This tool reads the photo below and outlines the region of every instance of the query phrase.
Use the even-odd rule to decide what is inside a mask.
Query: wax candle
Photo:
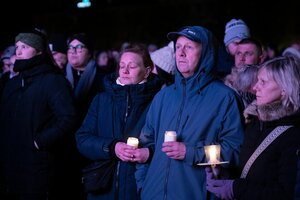
[[[127,141],[127,145],[133,146],[137,148],[139,143],[139,142],[138,138],[132,137],[128,137]]]
[[[172,141],[176,141],[177,139],[176,131],[167,131],[165,132],[164,141],[167,142]]]

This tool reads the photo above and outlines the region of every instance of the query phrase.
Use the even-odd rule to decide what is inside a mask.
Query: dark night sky
[[[148,43],[153,42],[159,45],[164,45],[168,42],[166,36],[169,31],[174,31],[182,26],[189,25],[202,25],[214,32],[218,39],[223,40],[225,23],[232,18],[241,18],[247,23],[251,30],[251,34],[265,43],[271,42],[283,46],[295,38],[299,39],[300,35],[300,1],[293,1],[275,2],[267,4],[262,1],[254,0],[245,1],[229,0],[90,0],[93,4],[91,8],[80,10],[76,8],[77,0],[26,0],[20,1],[9,0],[6,6],[1,6],[1,12],[2,26],[0,38],[1,49],[14,42],[14,38],[17,33],[32,27],[41,27],[48,31],[48,33],[60,32],[68,35],[73,32],[87,32],[93,37],[96,47],[119,47],[122,42],[127,41],[140,41]],[[4,10],[9,13],[5,15]]]

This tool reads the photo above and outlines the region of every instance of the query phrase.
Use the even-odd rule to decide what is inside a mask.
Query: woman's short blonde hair
[[[268,76],[274,80],[281,88],[284,92],[285,94],[282,99],[282,105],[288,109],[290,110],[290,109],[295,112],[299,110],[300,106],[300,60],[291,56],[284,56],[282,57],[277,57],[266,62],[262,64],[259,70],[265,69],[267,73],[267,77]]]

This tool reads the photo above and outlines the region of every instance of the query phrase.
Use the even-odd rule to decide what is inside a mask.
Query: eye
[[[68,49],[74,49],[74,48],[71,44],[70,46],[69,44]]]
[[[82,49],[83,47],[83,45],[77,45],[76,48],[78,49]]]

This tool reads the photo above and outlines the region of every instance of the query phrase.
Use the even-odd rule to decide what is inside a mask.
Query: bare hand
[[[115,153],[118,158],[123,161],[128,162],[133,162],[135,157],[134,156],[134,151],[136,148],[137,147],[130,146],[123,142],[117,142],[115,146]]]
[[[149,157],[149,149],[147,148],[141,148],[139,149],[135,147],[127,145],[126,143],[122,142],[118,142],[115,147],[115,153],[120,160],[127,162],[134,162],[143,163],[147,161]]]
[[[167,156],[173,159],[182,160],[185,158],[186,151],[186,147],[184,143],[180,142],[164,142],[162,145],[162,151],[166,153]]]

